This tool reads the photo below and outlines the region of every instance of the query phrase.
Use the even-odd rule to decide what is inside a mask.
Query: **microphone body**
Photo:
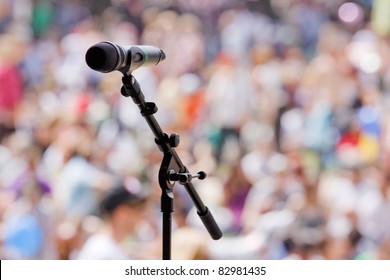
[[[127,46],[122,46],[106,41],[105,42],[101,42],[94,45],[87,50],[85,58],[87,64],[91,69],[105,73],[117,70],[123,73],[123,74],[130,73],[142,66],[155,66],[166,57],[164,52],[159,48],[152,46],[137,45]]]

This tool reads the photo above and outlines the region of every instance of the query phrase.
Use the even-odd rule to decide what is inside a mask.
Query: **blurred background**
[[[203,170],[208,174],[207,180],[194,182],[205,204],[210,207],[224,234],[221,240],[213,242],[200,222],[183,186],[176,185],[172,257],[176,259],[390,259],[390,0],[264,0],[260,1],[208,0],[0,0],[0,258],[5,259],[78,259],[90,238],[100,233],[109,223],[100,213],[101,201],[118,180],[133,194],[146,200],[142,210],[117,222],[134,225],[117,244],[129,259],[161,259],[161,236],[160,189],[157,178],[162,156],[154,142],[153,135],[133,101],[120,95],[121,72],[102,74],[87,68],[84,56],[90,46],[102,40],[124,45],[143,44],[158,46],[168,57],[156,67],[138,69],[134,73],[148,101],[156,102],[159,110],[155,116],[166,133],[178,133],[182,139],[177,150],[184,164],[194,173]]]

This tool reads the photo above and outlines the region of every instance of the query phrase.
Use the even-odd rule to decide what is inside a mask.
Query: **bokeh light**
[[[348,2],[341,5],[338,11],[338,15],[341,20],[342,21],[348,24],[352,24],[360,22],[364,16],[363,10],[359,4],[352,2]]]

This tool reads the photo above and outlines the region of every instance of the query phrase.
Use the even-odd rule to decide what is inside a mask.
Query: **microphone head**
[[[87,64],[93,70],[106,73],[116,70],[120,71],[124,74],[132,71],[142,66],[152,66],[157,65],[160,61],[165,59],[165,53],[161,50],[153,46],[144,46],[140,45],[128,46],[120,46],[107,41],[95,44],[86,51],[85,59]]]
[[[91,69],[102,72],[107,73],[112,71],[116,69],[120,56],[116,47],[112,44],[108,42],[101,42],[94,45],[87,50],[85,58],[87,64]]]

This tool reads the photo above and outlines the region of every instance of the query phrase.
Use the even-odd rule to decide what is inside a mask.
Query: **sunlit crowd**
[[[205,180],[192,180],[204,203],[212,212],[224,235],[219,241],[212,240],[198,217],[193,202],[182,185],[175,184],[172,243],[172,259],[390,259],[390,2],[378,0],[340,1],[271,0],[263,1],[204,0],[200,1],[132,0],[81,1],[77,0],[0,0],[0,259],[161,259],[162,236],[161,193],[158,176],[163,155],[154,141],[154,136],[133,100],[121,95],[122,75],[119,71],[101,73],[88,68],[84,56],[89,47],[101,41],[110,41],[120,45],[153,45],[164,51],[167,59],[152,67],[142,67],[131,73],[138,81],[147,102],[153,102],[159,107],[155,117],[166,134],[179,134],[181,143],[175,149],[186,167],[194,174],[202,170],[208,175]]]

